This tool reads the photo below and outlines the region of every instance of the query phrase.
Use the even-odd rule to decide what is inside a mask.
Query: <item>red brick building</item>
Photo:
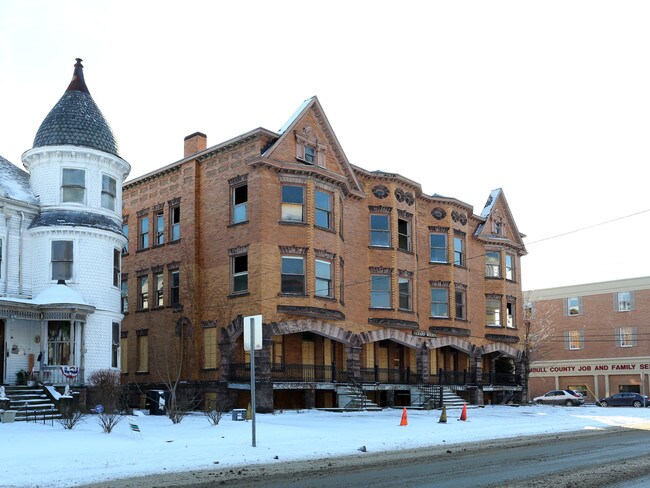
[[[649,394],[648,375],[650,371],[650,350],[648,341],[650,329],[650,277],[628,279],[530,291],[525,293],[533,325],[537,321],[552,325],[549,338],[543,341],[531,369],[529,384],[531,397],[543,394],[550,390],[570,388],[582,391],[591,401],[620,392],[633,392]]]
[[[263,315],[263,350],[256,353],[257,403],[260,412],[276,408],[343,407],[349,402],[352,385],[379,405],[423,403],[433,395],[431,385],[445,385],[476,404],[521,392],[519,373],[521,353],[518,325],[523,315],[519,259],[526,251],[502,190],[493,190],[479,216],[470,205],[453,198],[424,194],[419,184],[398,174],[369,171],[350,164],[317,98],[307,99],[279,133],[259,128],[209,148],[203,133],[186,136],[184,159],[126,183],[123,190],[125,231],[130,239],[123,258],[123,303],[125,310],[121,343],[123,380],[147,388],[177,373],[177,358],[183,358],[182,376],[185,386],[208,398],[224,398],[230,406],[247,406],[250,393],[247,353],[243,351],[243,316]]]

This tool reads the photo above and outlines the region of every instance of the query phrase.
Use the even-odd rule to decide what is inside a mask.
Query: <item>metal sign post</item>
[[[262,350],[262,315],[244,317],[244,349],[250,351],[250,365],[251,397],[252,442],[252,447],[256,447],[256,408],[255,399],[256,395],[255,390],[255,350]]]

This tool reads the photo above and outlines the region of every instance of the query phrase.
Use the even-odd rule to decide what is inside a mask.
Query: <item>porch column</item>
[[[347,370],[348,375],[351,375],[356,378],[360,378],[360,366],[361,346],[345,345],[346,358],[346,362]]]
[[[472,388],[470,391],[470,403],[477,405],[484,405],[484,399],[483,388],[482,375],[483,371],[482,364],[482,356],[474,356],[470,358],[470,364],[472,368],[472,372],[476,377],[476,388]]]
[[[426,347],[416,350],[416,363],[418,380],[428,384],[430,373],[430,362],[431,350]]]
[[[524,378],[524,370],[525,366],[523,360],[519,359],[520,360],[515,360],[515,375],[519,376],[522,389],[518,392],[515,392],[514,403],[520,404],[528,401],[528,387],[527,382],[520,380]]]
[[[255,384],[256,392],[256,411],[259,413],[271,413],[274,411],[273,394],[273,383],[271,373],[271,351],[272,337],[270,333],[270,327],[263,327],[263,349],[255,352],[256,380]]]
[[[218,400],[223,401],[224,408],[228,410],[237,407],[237,391],[228,389],[229,373],[229,365],[235,362],[235,350],[236,342],[230,340],[227,336],[226,330],[222,328],[220,335],[219,345],[220,357],[220,372],[217,389]]]

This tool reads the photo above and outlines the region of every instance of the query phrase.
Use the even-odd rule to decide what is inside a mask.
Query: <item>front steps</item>
[[[469,402],[456,395],[449,387],[437,385],[423,385],[411,388],[411,407],[434,409],[440,408],[440,390],[442,387],[442,397],[443,405],[447,408],[461,408]]]
[[[11,410],[16,412],[15,421],[43,421],[61,418],[61,415],[54,402],[50,399],[41,386],[27,387],[29,386],[5,386],[5,395],[10,401],[10,407],[6,410]]]

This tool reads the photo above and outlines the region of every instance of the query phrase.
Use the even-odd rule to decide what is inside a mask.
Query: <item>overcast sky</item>
[[[276,132],[306,98],[317,95],[350,162],[366,169],[399,173],[422,184],[424,193],[451,196],[472,205],[479,215],[491,190],[502,187],[529,253],[521,260],[524,290],[650,275],[650,261],[646,249],[650,231],[650,202],[647,189],[650,123],[650,2],[550,1],[319,1],[68,1],[0,0],[0,155],[22,167],[21,154],[31,147],[39,124],[62,95],[71,78],[75,57],[83,58],[87,85],[118,139],[122,157],[132,165],[131,179],[182,158],[183,137],[196,131],[205,132],[210,146],[260,126]]]

